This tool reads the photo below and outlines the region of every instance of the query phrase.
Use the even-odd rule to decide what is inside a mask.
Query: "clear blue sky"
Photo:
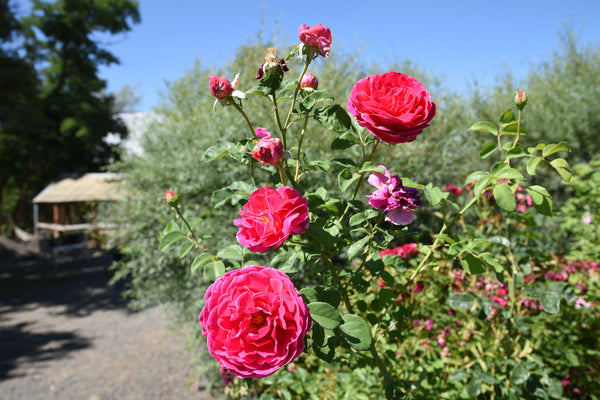
[[[143,98],[138,111],[150,111],[159,103],[159,91],[165,88],[164,82],[179,79],[199,57],[206,66],[220,66],[228,62],[240,44],[257,37],[262,23],[263,11],[265,36],[269,38],[275,30],[290,43],[298,42],[297,31],[301,24],[314,25],[320,23],[329,27],[333,35],[333,53],[338,46],[349,52],[353,46],[362,46],[364,58],[384,64],[392,60],[411,59],[427,70],[445,78],[450,88],[462,91],[470,82],[490,83],[507,66],[517,78],[523,77],[532,63],[550,59],[553,51],[558,49],[558,32],[568,24],[579,34],[581,44],[600,43],[600,0],[540,0],[470,1],[450,0],[408,1],[402,0],[368,1],[306,0],[302,1],[204,0],[140,0],[141,23],[127,34],[112,38],[106,47],[120,59],[121,64],[101,69],[101,76],[107,80],[109,90],[117,90],[125,84],[139,85],[138,94]],[[28,0],[16,1],[26,7]]]

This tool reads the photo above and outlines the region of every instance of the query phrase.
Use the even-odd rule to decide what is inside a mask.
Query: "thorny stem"
[[[409,280],[413,281],[416,277],[424,268],[426,264],[429,259],[441,242],[439,238],[446,230],[448,227],[446,223],[444,223],[438,234],[437,234],[433,244],[430,246],[429,251],[421,261]],[[459,211],[458,216],[462,216],[472,205],[476,203],[477,199],[476,197],[472,197],[474,198],[468,203]]]
[[[308,122],[308,116],[305,120],[303,128],[300,135],[297,153],[296,167],[294,180],[298,183],[299,176],[300,164],[301,150]]]
[[[231,103],[241,114],[244,118],[251,131],[252,136],[256,135],[255,134],[255,131],[247,115],[244,111],[242,107],[234,101],[231,102]]]

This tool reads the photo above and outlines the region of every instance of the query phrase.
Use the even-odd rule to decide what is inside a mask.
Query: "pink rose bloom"
[[[228,272],[209,287],[205,295],[205,305],[199,316],[203,336],[207,336],[207,344],[210,354],[217,359],[220,365],[241,378],[258,378],[270,375],[286,364],[297,358],[305,349],[304,336],[312,324],[308,308],[288,276],[278,270],[267,267],[254,265]]]
[[[216,76],[210,76],[209,79],[210,90],[212,95],[219,99],[223,99],[229,96],[233,92],[234,88],[227,78]]]
[[[311,89],[316,90],[318,87],[318,81],[316,77],[312,74],[308,73],[305,73],[300,83],[300,87],[304,89]]]
[[[271,187],[262,187],[253,192],[248,201],[239,212],[240,218],[233,221],[234,225],[240,227],[236,236],[239,243],[256,253],[266,253],[269,249],[279,247],[289,236],[305,232],[309,224],[309,212],[306,198],[300,196],[298,190],[284,186],[275,190]]]
[[[282,141],[278,138],[268,137],[260,139],[256,147],[255,151],[252,152],[252,156],[257,160],[265,164],[275,164],[280,160],[283,153],[283,146]]]
[[[425,320],[424,324],[425,330],[429,331],[433,329],[434,325],[434,323],[433,319],[429,318]]]
[[[395,144],[414,141],[419,134],[427,127],[435,115],[437,106],[431,101],[429,93],[419,81],[412,77],[398,72],[392,71],[384,74],[369,76],[356,83],[351,92],[347,105],[348,111],[353,115],[360,126],[367,129],[378,139],[389,144]]]
[[[491,299],[492,301],[496,303],[502,307],[505,307],[507,304],[507,300],[501,297],[495,296],[494,295]]]
[[[413,211],[420,207],[422,203],[418,195],[418,189],[410,187],[406,187],[402,185],[402,180],[397,176],[391,176],[390,172],[383,166],[379,165],[378,167],[384,169],[385,173],[375,172],[370,175],[368,179],[369,183],[378,189],[369,196],[369,205],[380,210],[388,212],[385,219],[397,225],[409,225],[413,220]]]
[[[306,45],[312,47],[318,47],[320,56],[326,57],[328,56],[331,48],[332,36],[330,29],[320,24],[310,27],[304,24],[300,26],[298,33],[300,41]]]

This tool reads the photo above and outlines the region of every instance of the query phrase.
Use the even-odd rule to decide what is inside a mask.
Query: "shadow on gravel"
[[[109,268],[113,260],[112,256],[106,252],[94,251],[89,260],[80,256],[64,257],[56,270],[49,255],[32,252],[15,246],[19,243],[6,238],[0,238],[0,380],[21,375],[20,365],[31,363],[55,360],[66,356],[71,352],[92,346],[89,340],[79,336],[71,330],[51,329],[41,332],[32,327],[31,318],[50,318],[58,316],[66,316],[70,318],[85,317],[97,311],[118,309],[126,313],[132,312],[127,307],[127,301],[119,294],[125,289],[124,285],[108,286],[111,275]],[[38,316],[41,309],[45,312]]]
[[[48,361],[66,356],[69,352],[86,348],[90,346],[89,340],[79,337],[71,332],[59,332],[61,331],[38,333],[28,331],[28,323],[20,323],[15,325],[0,328],[0,380],[24,375],[25,373],[18,369],[19,365],[24,361],[29,363],[33,362]]]

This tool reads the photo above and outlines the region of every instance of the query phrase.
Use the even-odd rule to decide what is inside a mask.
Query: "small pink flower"
[[[210,76],[209,81],[210,88],[211,94],[215,97],[220,100],[225,98],[229,96],[233,91],[235,86],[230,83],[228,79],[223,77],[217,76]]]
[[[436,341],[438,345],[440,348],[444,348],[445,347],[447,342],[444,336],[442,335],[438,335],[436,339]]]
[[[433,319],[429,318],[425,320],[424,325],[425,330],[430,331],[432,330],[434,326],[434,322]]]
[[[300,83],[300,87],[304,89],[309,89],[316,90],[318,87],[318,83],[319,83],[317,79],[313,74],[309,73],[305,73]]]
[[[420,346],[428,348],[430,347],[431,340],[427,339],[425,340],[424,340],[420,342]]]
[[[452,193],[456,196],[459,196],[462,192],[462,188],[460,187],[456,187],[454,184],[450,183],[449,183],[443,191]]]
[[[505,307],[507,304],[507,300],[503,298],[497,296],[493,296],[491,300],[496,303],[500,305],[501,307]]]
[[[248,248],[253,252],[266,253],[269,249],[279,247],[289,236],[305,232],[309,224],[309,214],[307,198],[301,196],[297,190],[283,185],[277,189],[270,187],[261,187],[252,193],[248,201],[239,212],[240,218],[233,221],[234,225],[240,227],[236,236],[239,243]]]
[[[384,166],[380,165],[378,167],[383,169],[385,173],[375,172],[368,177],[368,182],[378,189],[369,196],[369,205],[383,211],[387,211],[386,220],[398,225],[407,225],[411,223],[414,217],[413,212],[422,204],[418,194],[418,189],[411,187],[402,186],[402,180],[397,176],[391,176],[390,172]]]
[[[451,355],[450,350],[448,346],[447,346],[443,348],[441,353],[440,356],[442,358],[449,358]]]
[[[332,35],[329,28],[320,24],[310,27],[304,24],[299,27],[298,35],[301,42],[310,47],[317,47],[321,56],[326,57],[329,55],[331,49]]]
[[[592,222],[592,218],[591,215],[587,214],[589,215],[584,216],[582,220],[584,224],[588,225]]]
[[[414,293],[417,294],[421,292],[424,288],[424,283],[422,282],[417,282],[414,287]]]
[[[252,156],[257,160],[264,164],[275,164],[280,160],[283,153],[283,146],[282,141],[278,138],[268,137],[260,139],[257,145],[255,151],[252,152]]]
[[[263,138],[273,137],[272,136],[272,135],[268,129],[260,127],[256,127],[258,128],[255,128],[255,136],[262,139]]]
[[[590,302],[584,301],[586,300],[582,297],[578,297],[576,301],[575,306],[576,309],[584,308],[590,308],[592,307],[592,303]]]
[[[420,325],[420,320],[416,319],[418,320],[413,320],[412,326],[414,327],[412,328],[418,328]]]
[[[302,297],[295,288],[290,278],[281,271],[269,267],[253,265],[227,272],[224,276],[216,280],[207,290],[205,296],[205,305],[199,316],[199,321],[202,327],[202,334],[207,337],[207,346],[210,354],[217,359],[220,365],[242,378],[260,378],[270,375],[299,356],[305,349],[304,337],[311,325],[309,310]]]

